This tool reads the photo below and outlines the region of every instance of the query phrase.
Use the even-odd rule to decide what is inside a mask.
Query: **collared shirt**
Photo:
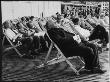
[[[13,39],[16,35],[11,29],[7,28],[5,32],[8,37],[9,37],[12,41]]]
[[[90,31],[82,28],[78,25],[74,25],[76,30],[80,33],[83,35],[81,36],[84,36],[86,38],[90,36]]]

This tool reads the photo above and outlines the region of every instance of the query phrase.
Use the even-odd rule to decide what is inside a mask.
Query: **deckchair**
[[[6,34],[6,29],[5,29],[3,24],[2,28],[4,36],[3,39],[2,44],[4,47],[4,43],[5,39],[7,39],[11,46],[11,47],[6,48],[4,52],[10,50],[10,49],[14,49],[19,56],[22,57],[24,55],[22,54],[21,54],[19,50],[16,48],[22,46],[22,42],[18,40],[16,42],[12,42],[14,41]]]
[[[92,25],[87,22],[87,20],[85,20],[85,24],[89,27],[90,27],[91,31],[92,29],[91,35],[93,31],[93,29],[94,29]],[[100,40],[98,39],[94,39],[96,40],[92,40],[91,42],[98,45],[99,46],[98,42],[100,42]]]
[[[49,48],[48,52],[44,61],[44,63],[38,66],[35,67],[38,68],[44,67],[48,65],[53,65],[51,64],[59,63],[63,61],[67,61],[66,62],[75,73],[75,74],[79,75],[79,71],[85,66],[81,67],[78,71],[73,64],[69,61],[69,59],[78,58],[79,58],[79,61],[80,59],[83,64],[84,64],[84,63],[79,56],[75,56],[67,58],[65,56],[60,49],[56,44],[56,43],[53,42],[49,36],[46,29],[42,26],[40,27],[44,30],[42,31],[45,31],[46,35],[47,35],[51,42],[51,44]],[[54,47],[58,50],[58,54],[62,55],[59,57],[61,58],[55,58],[52,60],[48,61],[49,55],[50,57],[50,53],[51,51],[53,46],[56,46]]]
[[[4,52],[11,49],[14,49],[21,58],[23,56],[17,49],[18,46],[22,45],[22,44],[19,40],[16,45],[14,45],[10,38],[10,37],[7,36],[5,32],[5,29],[3,27],[3,31],[4,37],[3,38],[2,45],[4,45],[5,37],[11,45],[13,47],[6,48]]]
[[[72,22],[68,24],[72,27],[71,28],[72,30],[80,35],[82,38],[83,39],[86,41],[88,41],[87,39],[82,36],[82,34],[81,34],[74,28],[74,24],[72,24]],[[93,29],[93,25],[92,27],[86,20],[84,20],[85,24],[90,28],[92,32],[89,34],[92,34],[94,27]],[[96,40],[89,41],[90,42],[95,44],[99,44],[97,43],[101,40],[98,39],[94,39]],[[70,25],[71,23],[72,25]]]
[[[92,30],[93,30],[93,26],[90,26],[92,25],[88,23],[87,20],[84,20],[85,24]]]

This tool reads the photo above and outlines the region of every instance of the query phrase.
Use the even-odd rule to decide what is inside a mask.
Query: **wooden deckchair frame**
[[[79,58],[84,65],[86,63],[79,56],[73,56],[73,57],[66,58],[63,53],[61,51],[58,47],[50,38],[48,34],[47,31],[46,34],[49,38],[51,40],[51,44],[48,52],[44,62],[45,63],[39,66],[37,66],[39,69],[40,67],[44,67],[46,63],[47,65],[51,65],[56,63],[58,63],[63,61],[66,61],[68,65],[69,64],[70,67],[72,68],[72,69],[76,74],[79,75],[79,72],[82,68],[84,68],[84,66],[81,68],[81,69],[77,70],[74,68],[74,66],[71,64],[71,62],[69,61],[69,59],[73,59],[75,57]],[[62,59],[59,59],[59,60],[56,58],[53,59],[53,60],[47,61],[49,56],[52,49],[53,44],[57,49],[59,53],[62,55],[63,58]],[[70,25],[73,31],[75,30],[73,28],[72,26]],[[80,36],[83,36],[78,32],[78,34],[80,34]],[[43,30],[46,30],[46,29],[42,28]],[[85,38],[82,39],[86,40]],[[55,62],[52,61],[56,60]],[[89,27],[92,28],[92,26]],[[98,42],[98,40],[96,42]],[[75,31],[76,31],[76,28]],[[70,24],[70,23],[69,23]],[[89,25],[89,24],[88,25]],[[58,60],[58,61],[57,61]]]
[[[69,59],[73,59],[75,57],[79,58],[83,64],[84,64],[84,63],[79,56],[75,56],[67,58],[66,58],[62,52],[59,48],[50,38],[48,34],[46,29],[41,26],[40,28],[43,29],[44,32],[45,30],[46,34],[51,41],[51,45],[50,46],[47,54],[43,64],[35,67],[39,68],[44,67],[47,65],[51,65],[57,63],[59,63],[63,61],[67,61],[66,62],[75,73],[75,74],[79,75],[79,71],[83,68],[85,67],[83,66],[84,67],[80,67],[82,68],[78,70],[73,66],[75,65],[71,65],[73,64],[69,61]],[[48,61],[48,59],[50,55],[51,49],[52,51],[52,49],[54,45],[57,50],[58,50],[59,54],[61,54],[62,59],[58,58],[54,58],[53,60]],[[52,61],[57,60],[54,62]]]
[[[24,55],[22,54],[21,54],[17,48],[18,46],[22,45],[22,44],[19,40],[15,46],[13,43],[7,35],[6,35],[4,27],[3,29],[2,27],[4,36],[3,38],[2,45],[3,47],[4,45],[5,38],[6,38],[12,47],[10,47],[6,48],[4,52],[10,50],[10,49],[14,49],[19,56],[22,57]]]

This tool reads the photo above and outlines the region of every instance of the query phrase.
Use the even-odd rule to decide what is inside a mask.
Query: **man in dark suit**
[[[78,41],[74,39],[75,34],[64,31],[62,28],[58,28],[53,24],[54,25],[48,23],[53,23],[49,21],[48,21],[45,26],[47,29],[47,31],[50,37],[57,45],[59,47],[66,57],[75,56],[80,56],[84,58],[85,64],[85,69],[86,69],[92,72],[93,73],[104,73],[104,71],[100,69],[99,59],[98,58],[98,54],[96,55],[90,47],[88,47],[81,42],[78,42]]]

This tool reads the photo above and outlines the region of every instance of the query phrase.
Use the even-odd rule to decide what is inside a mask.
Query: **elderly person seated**
[[[26,30],[21,26],[22,22],[21,25],[19,22],[17,25],[19,32],[23,34],[28,37],[29,37],[33,40],[33,44],[35,51],[39,52],[37,53],[43,52],[48,50],[46,43],[44,38],[45,32],[40,32],[36,33],[35,30],[31,31],[32,30]]]
[[[82,34],[83,37],[88,39],[88,38],[90,35],[90,31],[86,29],[80,27],[80,23],[79,18],[73,18],[72,21],[74,24],[74,28],[81,34]]]
[[[30,53],[30,50],[32,50],[32,44],[33,44],[31,39],[29,37],[25,37],[22,33],[19,33],[17,29],[14,29],[16,28],[12,26],[10,21],[7,21],[3,23],[5,30],[6,35],[10,38],[10,41],[11,39],[13,43],[16,44],[18,40],[19,41],[22,43],[22,46],[26,47],[26,51],[27,51],[25,55],[24,54],[23,58],[27,58],[31,59],[35,58],[35,55]]]
[[[39,31],[43,31],[42,30],[39,25],[37,19],[36,21],[36,17],[35,19],[32,15],[30,18],[30,20],[27,24],[28,28],[33,29],[34,29],[36,33],[41,32]]]
[[[104,13],[101,13],[98,19],[97,26],[99,26],[96,30],[99,28],[100,30],[100,34],[103,34],[99,37],[102,37],[103,41],[103,47],[106,47],[108,45],[109,41],[109,35],[108,37],[109,29],[109,24],[105,22],[105,17]],[[108,21],[109,21],[109,20],[108,19]]]
[[[109,20],[109,19],[106,15],[106,19],[105,16],[103,13],[101,13],[99,18],[98,21],[97,25],[99,25],[103,26],[108,32],[109,28],[109,22],[108,24]]]
[[[97,39],[101,39],[100,40],[105,42],[106,45],[108,42],[108,34],[104,28],[102,26],[98,25],[94,28],[92,32],[91,32],[88,30],[81,28],[79,24],[79,20],[80,19],[76,18],[72,20],[75,26],[75,28],[82,36],[90,41]]]
[[[105,13],[105,18],[104,19],[105,23],[109,25],[109,13]]]
[[[84,58],[85,64],[85,69],[93,73],[103,73],[106,71],[101,70],[98,57],[98,54],[95,53],[93,47],[92,49],[86,45],[81,42],[79,42],[81,41],[75,38],[75,34],[71,33],[70,33],[66,31],[61,28],[57,28],[54,24],[52,26],[52,22],[48,21],[45,26],[47,28],[47,32],[52,40],[54,41],[64,54],[66,57],[73,56],[80,56]]]
[[[85,24],[86,19],[84,19],[83,15],[79,15],[79,18],[80,26],[85,29],[92,30],[90,28],[86,26],[86,22]]]
[[[87,22],[94,28],[95,28],[97,21],[98,20],[97,17],[93,16],[90,15],[92,14],[89,14],[86,19]]]

